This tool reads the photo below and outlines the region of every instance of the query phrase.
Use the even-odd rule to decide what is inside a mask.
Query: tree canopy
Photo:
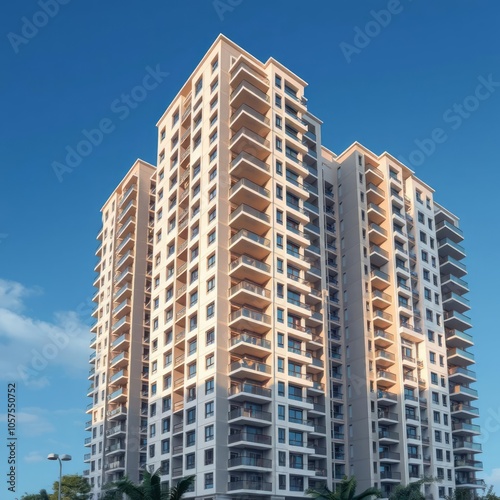
[[[367,489],[361,493],[356,495],[356,489],[357,483],[354,476],[349,477],[345,476],[333,492],[326,487],[320,490],[312,489],[307,490],[306,494],[317,500],[362,500],[366,498],[369,499],[372,497],[378,498],[382,496],[381,491],[372,487]]]
[[[126,477],[116,482],[111,484],[105,498],[108,500],[118,500],[117,494],[125,494],[132,500],[181,500],[194,482],[195,476],[189,476],[182,479],[174,486],[166,490],[162,488],[160,473],[159,469],[153,473],[145,470],[143,476],[142,484],[137,485]]]

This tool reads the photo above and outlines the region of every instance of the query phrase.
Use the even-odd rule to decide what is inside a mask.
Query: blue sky
[[[0,181],[0,348],[2,383],[18,382],[18,494],[50,487],[57,474],[57,465],[44,459],[51,452],[73,454],[73,461],[64,464],[64,473],[82,473],[87,399],[89,301],[93,294],[95,237],[100,224],[99,208],[137,157],[154,163],[156,155],[156,121],[207,49],[221,32],[263,61],[272,55],[308,82],[309,110],[325,121],[323,136],[325,145],[338,153],[357,140],[378,154],[385,150],[410,162],[418,176],[437,190],[437,200],[459,215],[465,232],[478,372],[485,471],[482,476],[500,492],[500,400],[496,377],[500,339],[493,313],[500,306],[497,285],[500,281],[497,191],[500,180],[496,151],[500,129],[500,81],[498,23],[500,8],[497,1],[442,0],[438,2],[403,0],[318,1],[204,0],[173,2],[147,0],[143,2],[48,0],[45,5],[51,16],[43,14],[43,0],[7,3],[0,19],[0,52],[4,69],[0,83],[3,123],[0,156],[3,160]],[[64,162],[67,151],[106,118],[110,129],[75,168],[56,176],[52,163]],[[161,81],[139,102],[131,102],[119,113],[115,103],[143,80],[150,67],[161,71]],[[5,403],[1,403],[0,424],[6,431]],[[474,97],[481,82],[480,99]]]

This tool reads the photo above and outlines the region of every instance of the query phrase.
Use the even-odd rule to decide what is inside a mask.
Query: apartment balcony
[[[230,121],[230,126],[233,131],[238,130],[243,127],[247,128],[258,134],[258,135],[265,136],[269,133],[270,120],[263,114],[259,112],[247,104],[242,104],[233,114]]]
[[[272,325],[270,316],[262,312],[246,306],[244,306],[232,312],[229,317],[229,326],[238,330],[247,330],[262,334],[268,332]]]
[[[301,246],[308,246],[310,243],[310,236],[302,231],[296,226],[291,224],[287,224],[286,229],[287,239]]]
[[[130,329],[130,320],[129,316],[124,316],[118,321],[113,324],[111,329],[114,336],[115,335],[119,335]]]
[[[286,175],[286,183],[287,191],[303,200],[309,199],[309,191],[307,187],[296,178],[291,175]]]
[[[453,443],[453,447],[454,453],[461,453],[465,454],[468,453],[473,454],[478,453],[482,453],[482,445],[479,443],[475,443],[470,441],[459,439],[454,439]]]
[[[104,451],[106,455],[107,456],[111,455],[124,453],[126,450],[126,446],[124,442],[119,442],[104,448]]]
[[[467,316],[455,310],[453,311],[445,311],[444,316],[444,323],[446,328],[459,330],[462,331],[472,328],[472,323],[471,319]]]
[[[124,314],[128,314],[130,312],[131,306],[131,302],[129,299],[125,299],[112,310],[112,314],[114,318],[121,316]]]
[[[133,233],[128,233],[123,239],[119,245],[116,250],[116,253],[122,255],[129,250],[132,249],[135,243],[135,237]]]
[[[126,427],[125,423],[120,423],[106,430],[106,438],[116,438],[126,433]]]
[[[481,434],[481,430],[479,425],[472,424],[464,422],[452,422],[452,428],[453,436],[477,436]]]
[[[239,254],[246,254],[257,259],[261,260],[268,256],[271,251],[270,246],[270,240],[264,237],[245,229],[242,229],[230,238],[229,245],[230,251]]]
[[[130,297],[132,293],[132,288],[130,284],[131,283],[127,283],[124,285],[115,292],[113,296],[113,301],[118,302]]]
[[[265,162],[249,153],[244,151],[242,151],[236,158],[231,161],[230,168],[230,174],[238,178],[243,178],[250,177],[257,184],[262,185],[270,179],[270,167]]]
[[[443,309],[447,312],[457,311],[460,314],[466,312],[470,309],[469,300],[464,297],[452,292],[443,295],[442,299]]]
[[[385,430],[379,430],[379,442],[380,444],[389,443],[399,443],[399,433],[397,432]]]
[[[457,243],[460,243],[464,239],[463,235],[463,231],[458,227],[454,225],[446,220],[442,220],[436,224],[436,234],[440,239],[444,239],[448,238]]]
[[[450,365],[461,366],[467,366],[475,363],[474,356],[473,354],[459,348],[448,348],[447,353],[448,362]]]
[[[378,246],[383,243],[387,240],[387,232],[385,229],[374,223],[370,223],[368,227],[369,230],[368,233],[370,243],[372,243]]]
[[[265,161],[271,152],[270,146],[270,142],[249,129],[243,127],[231,138],[230,145],[231,151],[235,154],[239,154],[242,152],[247,152],[247,150],[251,150],[253,155],[260,161]]]
[[[406,321],[404,322],[400,322],[399,331],[401,337],[412,342],[420,343],[424,340],[424,336],[421,328],[413,325]]]
[[[136,210],[136,204],[135,200],[131,199],[125,206],[121,211],[118,217],[117,222],[119,223],[134,214]]]
[[[110,377],[109,382],[113,385],[117,386],[121,385],[125,385],[128,381],[129,377],[128,371],[124,369],[122,369],[117,372]]]
[[[366,194],[368,204],[369,203],[373,203],[377,205],[381,203],[385,198],[385,192],[374,184],[372,183],[368,183],[367,185],[367,189]]]
[[[467,459],[455,459],[454,465],[457,472],[468,472],[483,471],[483,462]]]
[[[260,404],[271,402],[272,393],[271,389],[269,389],[257,384],[253,384],[249,382],[243,382],[236,384],[232,383],[228,393],[228,399],[232,402],[239,402],[243,403],[248,402],[254,402]]]
[[[259,471],[267,471],[272,469],[272,460],[263,458],[258,458],[253,456],[243,455],[239,456],[228,460],[228,470],[245,470],[249,469]]]
[[[324,369],[324,363],[320,358],[316,356],[313,356],[309,358],[308,363],[306,368],[308,372],[315,373],[315,374],[322,373]]]
[[[401,483],[401,472],[396,472],[383,470],[381,471],[380,472],[380,478],[381,482]]]
[[[479,409],[468,404],[468,403],[459,402],[455,402],[451,404],[451,415],[453,418],[464,419],[470,419],[479,417]]]
[[[392,214],[392,218],[394,222],[402,224],[406,224],[406,218],[404,213],[400,211],[396,210],[393,209]]]
[[[116,276],[114,280],[117,287],[121,287],[124,286],[125,282],[130,283],[130,281],[132,277],[132,269],[129,265],[129,267],[125,268],[121,273]]]
[[[370,245],[370,261],[372,265],[379,267],[386,265],[389,261],[389,253],[377,245]]]
[[[450,274],[460,278],[467,274],[467,270],[465,265],[461,262],[454,258],[450,256],[445,256],[447,257],[440,258],[440,272],[442,275],[446,275]]]
[[[373,184],[378,186],[380,184],[384,181],[384,177],[383,172],[374,166],[367,163],[365,172],[366,182],[369,184]]]
[[[243,280],[249,276],[252,276],[252,281],[260,285],[266,283],[271,277],[271,267],[267,264],[247,255],[241,255],[240,257],[230,263],[229,270],[229,274],[232,279],[238,279]]]
[[[374,203],[367,203],[367,214],[369,223],[372,223],[376,225],[382,224],[386,219],[386,215],[387,215],[386,211],[376,204]]]
[[[229,223],[233,229],[242,230],[240,229],[248,230],[254,233],[263,233],[268,231],[271,226],[270,216],[245,204],[240,204],[229,216]]]
[[[270,99],[266,92],[261,90],[246,79],[242,79],[236,88],[232,92],[230,96],[230,103],[232,107],[236,109],[245,104],[249,105],[256,111],[261,114],[265,114],[270,108]]]
[[[230,69],[230,84],[234,89],[243,81],[248,81],[263,92],[267,92],[269,88],[269,80],[264,72],[259,68],[255,66],[252,62],[248,61],[241,56],[240,56]]]
[[[377,367],[387,368],[395,364],[395,355],[385,350],[377,350],[375,353],[375,360]]]
[[[127,418],[127,409],[125,405],[119,405],[119,406],[113,409],[107,411],[107,414],[108,420],[112,421],[123,420]]]
[[[468,488],[474,489],[475,488],[479,488],[484,490],[486,487],[485,481],[483,479],[479,479],[464,477],[466,478],[456,478],[455,481],[457,487],[465,489]]]
[[[244,431],[240,431],[233,433],[228,434],[228,446],[249,446],[253,448],[261,448],[266,449],[270,448],[272,444],[272,440],[271,436],[266,435],[262,434],[257,434]]]
[[[386,425],[398,424],[398,414],[394,412],[386,411],[381,411],[381,409],[379,409],[378,414],[378,420],[379,424]]]
[[[301,207],[298,203],[287,201],[286,208],[287,214],[294,218],[303,224],[308,224],[311,218],[309,211]],[[316,226],[310,226],[309,229],[306,225],[305,228],[310,231],[311,231],[317,235],[319,235],[320,229]],[[306,207],[307,202],[303,202],[304,207]]]
[[[450,389],[449,395],[450,393],[450,398],[454,402],[469,402],[473,400],[478,400],[478,391],[474,389],[461,385],[457,385]]]
[[[242,407],[229,411],[228,416],[228,420],[231,424],[244,425],[248,425],[262,427],[267,427],[271,425],[272,419],[272,413],[266,411],[256,410]]]
[[[378,371],[377,372],[377,386],[380,387],[393,387],[396,383],[397,378],[395,374],[384,370],[380,370]]]
[[[84,455],[84,463],[89,463],[91,459],[91,454],[89,453],[85,454]]]
[[[396,452],[386,451],[379,451],[379,458],[380,462],[385,463],[399,463],[401,459],[401,454]]]
[[[312,389],[319,390],[324,389],[323,384],[317,383],[313,380],[312,374],[293,371],[288,370],[288,374],[290,382],[294,384],[300,385],[309,389],[314,390]]]
[[[379,269],[372,269],[371,274],[371,281],[372,287],[382,291],[390,286],[390,278],[388,274],[384,272]]]
[[[271,295],[270,291],[256,284],[246,280],[244,280],[230,288],[229,293],[229,298],[233,304],[243,305],[247,304],[260,309],[269,306],[271,302]]]
[[[393,345],[395,339],[394,335],[385,331],[380,329],[376,329],[374,333],[374,340],[376,347],[388,347],[392,345]]]
[[[243,358],[236,361],[232,361],[229,366],[229,376],[236,378],[248,379],[263,382],[268,381],[272,376],[271,366],[264,363],[247,358]]]
[[[267,492],[272,492],[272,483],[261,480],[249,480],[230,481],[228,484],[228,491],[229,491],[235,494],[256,495],[263,494],[267,496]],[[251,498],[249,496],[245,498]]]
[[[445,329],[446,339],[446,343],[447,347],[454,347],[464,349],[470,347],[474,345],[473,338],[472,336],[468,334],[461,331],[447,328]]]
[[[306,364],[311,362],[312,355],[311,352],[295,348],[289,345],[287,349],[288,354],[288,358],[290,361],[297,362],[302,364]]]
[[[116,390],[112,393],[107,396],[108,403],[113,404],[119,404],[123,403],[127,401],[127,391],[126,387],[120,387],[120,388]]]
[[[110,360],[110,367],[115,368],[115,369],[122,368],[128,365],[129,357],[128,358],[128,353],[124,352],[121,352],[121,353],[117,355]]]
[[[379,290],[375,289],[372,293],[371,297],[372,299],[372,305],[377,308],[384,309],[388,307],[392,304],[392,298],[390,295],[383,292]]]
[[[327,451],[326,447],[322,446],[319,446],[313,443],[310,444],[308,443],[306,448],[305,443],[301,445],[305,447],[305,452],[308,453],[311,458],[317,458],[315,457],[321,458],[325,457],[327,455]],[[344,458],[341,453],[340,456],[338,454],[336,458],[338,460],[343,460]],[[297,446],[301,446],[300,444],[295,445]],[[289,443],[292,444],[294,443]]]
[[[129,232],[133,234],[135,230],[136,219],[134,215],[130,215],[129,217],[121,222],[120,227],[118,231],[116,236],[120,238],[121,237],[127,232]]]
[[[469,287],[467,282],[455,276],[451,275],[442,275],[441,280],[442,290],[449,291],[457,293],[459,295],[463,295],[469,292]]]
[[[412,290],[409,286],[404,283],[408,281],[406,280],[405,280],[398,276],[397,285],[398,290],[398,294],[405,298],[410,299],[414,296],[418,299],[419,294],[418,290]]]
[[[464,247],[455,242],[449,238],[444,238],[438,241],[438,246],[439,256],[442,257],[450,256],[455,259],[460,260],[466,257],[466,253]]]
[[[270,205],[270,191],[262,187],[246,178],[242,178],[230,188],[229,195],[229,201],[236,205],[244,205],[251,206],[254,210],[263,211]]]
[[[372,317],[373,323],[375,327],[383,329],[388,327],[392,325],[393,321],[393,316],[383,311],[378,309],[374,309],[372,315]]]
[[[271,342],[261,337],[255,335],[250,332],[232,332],[232,335],[229,341],[229,351],[231,354],[244,355],[246,354],[257,357],[261,357],[269,355],[271,351]]]
[[[454,366],[449,368],[448,372],[449,376],[449,381],[456,384],[468,384],[476,381],[476,372],[467,369],[462,367]]]
[[[384,406],[382,407],[391,406],[397,404],[398,398],[396,393],[393,393],[388,391],[380,390],[381,389],[377,390],[377,403],[379,407]]]

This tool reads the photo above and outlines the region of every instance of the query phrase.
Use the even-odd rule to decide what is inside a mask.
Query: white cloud
[[[28,463],[35,463],[43,461],[46,457],[36,451],[31,451],[24,457],[24,461]]]
[[[73,419],[77,416],[82,416],[82,408],[55,409],[51,409],[36,407],[25,407],[16,414],[17,429],[23,438],[41,436],[48,437],[49,434],[55,433],[57,429],[53,422],[58,422],[65,420]],[[7,422],[7,414],[0,414],[0,422]],[[82,422],[80,421],[80,427],[82,428]]]
[[[52,322],[40,320],[22,313],[25,309],[25,299],[39,290],[27,288],[16,282],[0,280],[0,347],[2,351],[2,368],[0,379],[28,384],[37,387],[48,386],[52,369],[63,369],[58,373],[71,374],[83,374],[88,367],[88,354],[89,331],[88,322],[91,308],[84,304],[78,307],[81,312],[70,311],[56,313]]]
[[[494,468],[491,470],[491,474],[486,474],[485,471],[482,475],[485,481],[487,487],[493,486],[493,490],[497,495],[500,494],[500,468]]]
[[[0,279],[0,308],[4,308],[10,310],[19,311],[24,308],[23,300],[31,295],[41,292],[38,288],[28,288],[17,282]]]

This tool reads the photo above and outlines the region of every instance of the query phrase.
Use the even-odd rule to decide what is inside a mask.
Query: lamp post
[[[61,500],[62,477],[62,461],[69,461],[73,458],[69,455],[65,454],[60,455],[52,453],[47,456],[48,461],[49,460],[58,460],[59,462],[59,481],[58,496],[58,500]]]

